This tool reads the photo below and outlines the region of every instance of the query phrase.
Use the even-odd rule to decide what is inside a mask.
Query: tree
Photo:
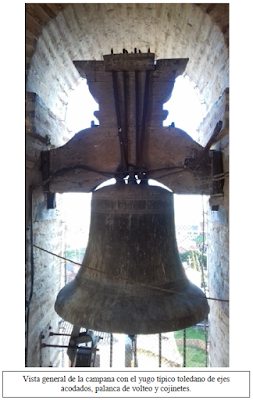
[[[207,263],[207,259],[206,255],[202,254],[199,250],[189,250],[183,253],[179,253],[181,261],[183,262],[187,262],[187,263],[191,268],[196,270],[200,272],[202,267],[202,262],[203,264],[203,268],[206,269]]]

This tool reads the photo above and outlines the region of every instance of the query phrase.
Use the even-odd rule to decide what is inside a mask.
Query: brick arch
[[[198,90],[204,102],[208,111],[221,95],[228,85],[228,60],[227,35],[228,5],[174,3],[156,3],[152,4],[134,3],[97,3],[79,4],[27,4],[27,38],[29,38],[27,84],[28,91],[37,93],[45,104],[60,120],[64,119],[69,90],[74,88],[78,82],[79,76],[72,62],[74,60],[101,60],[103,55],[109,53],[112,47],[115,53],[121,53],[124,46],[130,52],[136,47],[145,53],[149,47],[155,53],[158,58],[190,58],[185,72]],[[31,30],[36,38],[36,46],[33,50]]]

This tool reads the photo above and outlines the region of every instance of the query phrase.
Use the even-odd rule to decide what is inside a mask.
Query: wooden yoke
[[[87,79],[90,92],[99,104],[99,110],[93,114],[99,119],[99,125],[80,131],[67,143],[62,147],[48,151],[42,152],[42,171],[45,191],[53,193],[58,192],[90,192],[97,186],[111,178],[121,179],[128,175],[130,170],[141,179],[154,179],[170,188],[174,193],[185,194],[213,194],[213,152],[205,149],[197,143],[185,132],[172,126],[163,127],[162,122],[167,116],[167,111],[163,110],[163,104],[170,99],[176,78],[184,72],[188,59],[164,59],[155,61],[155,55],[151,53],[126,53],[104,55],[104,61],[73,61],[82,77]]]

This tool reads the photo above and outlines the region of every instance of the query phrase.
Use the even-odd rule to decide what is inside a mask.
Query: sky
[[[168,102],[164,104],[164,109],[168,110],[169,114],[167,118],[164,122],[164,126],[167,126],[174,122],[176,127],[181,129],[188,133],[195,141],[197,138],[197,129],[204,116],[205,108],[204,103],[201,103],[201,99],[198,97],[196,88],[195,91],[187,76],[181,76],[176,79],[174,87],[171,98]]]
[[[175,126],[185,131],[196,140],[197,136],[197,129],[204,116],[205,106],[199,101],[201,101],[187,77],[180,76],[176,79],[171,98],[168,102],[164,104],[164,109],[168,110],[169,114],[167,118],[164,122],[164,126],[170,125],[174,121]],[[97,124],[99,123],[93,114],[94,111],[99,110],[99,106],[90,93],[86,80],[84,79],[76,89],[71,93],[67,109],[66,122],[69,129],[74,134],[83,129],[90,127],[92,119]]]
[[[90,93],[87,84],[86,79],[83,79],[77,88],[73,90],[69,97],[69,102],[67,108],[66,119],[66,123],[69,129],[73,135],[83,129],[91,127],[91,121],[94,121],[96,125],[99,123],[93,114],[95,110],[99,110],[99,106]]]

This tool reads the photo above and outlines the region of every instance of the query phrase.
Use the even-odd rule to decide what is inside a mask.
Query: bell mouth
[[[156,289],[135,285],[127,285],[120,290],[116,286],[107,284],[100,285],[87,281],[85,287],[78,285],[76,280],[73,280],[64,287],[59,293],[55,305],[56,312],[65,320],[75,325],[102,332],[133,334],[151,334],[175,331],[189,327],[203,321],[207,316],[209,312],[209,307],[205,295],[197,286],[186,280],[181,288],[184,292],[180,292],[175,289],[168,292],[166,289],[166,284],[162,285]]]
[[[203,321],[208,314],[209,308],[206,297],[202,291],[188,280],[181,262],[177,247],[175,232],[173,193],[160,187],[141,185],[115,185],[102,188],[93,193],[91,209],[91,224],[88,244],[82,264],[75,279],[69,283],[59,292],[55,305],[55,310],[63,319],[81,327],[98,331],[115,333],[136,334],[150,334],[180,330]]]

